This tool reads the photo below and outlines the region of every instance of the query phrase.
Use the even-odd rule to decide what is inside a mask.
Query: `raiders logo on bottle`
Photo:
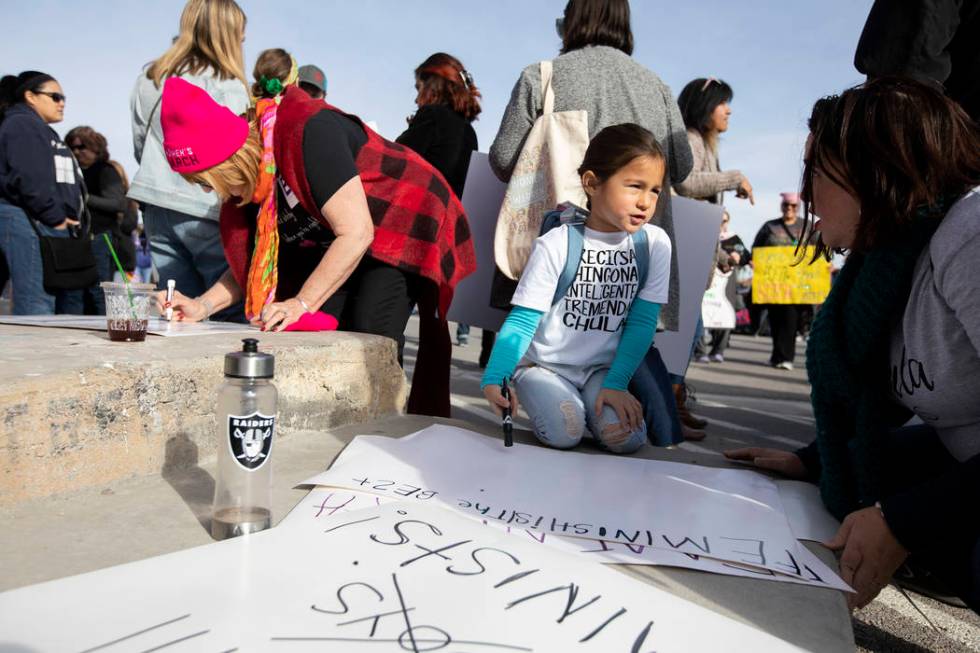
[[[241,467],[249,471],[254,471],[258,469],[267,461],[271,451],[274,432],[275,417],[265,415],[257,412],[250,415],[240,416],[229,415],[228,420],[228,437],[230,449],[233,457]]]

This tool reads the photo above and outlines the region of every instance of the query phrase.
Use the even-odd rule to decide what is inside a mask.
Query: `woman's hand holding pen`
[[[602,388],[597,396],[595,407],[595,415],[601,415],[603,405],[608,405],[615,411],[620,423],[627,426],[629,430],[623,433],[624,442],[629,434],[640,429],[643,423],[643,411],[641,403],[627,391],[623,391],[606,388]]]
[[[519,405],[517,395],[512,385],[509,386],[510,401],[503,396],[500,385],[493,384],[484,386],[483,391],[485,397],[495,411],[498,416],[503,416],[503,408],[510,406],[512,415],[516,415]]]

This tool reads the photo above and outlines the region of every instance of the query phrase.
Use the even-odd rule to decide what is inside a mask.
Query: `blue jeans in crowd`
[[[176,290],[191,298],[199,296],[216,283],[228,268],[222,245],[217,221],[192,216],[169,209],[147,204],[143,210],[144,225],[149,238],[152,261],[158,272],[158,287],[165,290],[168,278],[176,281]],[[243,304],[239,303],[214,315],[212,319],[244,322]]]
[[[81,291],[58,291],[54,294],[48,293],[43,286],[43,267],[39,239],[26,214],[21,208],[0,201],[0,248],[8,264],[13,293],[13,315],[53,315],[58,307],[63,312],[81,312]],[[64,238],[70,237],[68,230],[59,230],[36,222],[38,228],[43,235]]]
[[[652,445],[665,447],[678,444],[684,441],[683,433],[679,418],[670,375],[657,348],[652,347],[638,366],[629,384],[629,391],[643,404],[644,418],[647,428],[649,441]]]
[[[595,413],[594,407],[608,368],[599,369],[588,377],[582,387],[578,387],[557,373],[541,366],[530,366],[517,369],[513,377],[513,384],[520,403],[531,420],[535,436],[544,444],[559,449],[569,449],[578,445],[584,437],[593,439],[604,449],[613,453],[627,454],[637,451],[648,439],[645,424],[638,430],[631,432],[624,441],[613,444],[604,439],[604,431],[616,432],[620,421],[614,410],[607,405],[603,406],[601,416]]]

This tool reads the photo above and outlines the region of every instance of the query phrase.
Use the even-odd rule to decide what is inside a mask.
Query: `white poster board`
[[[554,548],[592,563],[650,565],[687,568],[712,573],[850,591],[850,587],[815,555],[802,545],[796,555],[787,553],[779,564],[784,568],[782,572],[695,555],[631,544],[560,536],[531,529],[506,526],[498,522],[484,519],[480,522],[489,527],[499,528],[537,545]],[[354,511],[378,506],[393,502],[394,498],[359,491],[334,488],[315,487],[279,524],[278,528],[322,529],[324,521],[338,513]]]
[[[675,332],[668,331],[657,333],[655,343],[669,372],[684,376],[689,362],[696,326],[701,313],[702,300],[712,268],[722,216],[722,206],[674,195],[672,199],[672,210],[679,271],[679,289],[681,300],[679,315],[679,330]]]
[[[400,503],[337,515],[315,532],[284,528],[0,594],[0,648],[19,651],[146,651],[167,649],[205,651],[285,651],[334,650],[349,653],[391,653],[409,651],[564,651],[603,652],[625,650],[670,652],[736,650],[764,652],[801,650],[761,631],[606,568],[522,540],[434,506]]]
[[[260,333],[260,328],[247,324],[214,321],[194,322],[168,321],[160,317],[148,317],[147,334],[168,337],[223,334],[232,333]],[[28,316],[0,316],[0,324],[54,328],[64,328],[107,332],[106,316],[58,315],[32,315]]]
[[[509,311],[489,307],[489,302],[494,269],[494,237],[497,219],[506,190],[506,184],[498,180],[491,170],[487,153],[474,152],[470,160],[462,202],[466,213],[475,249],[477,269],[458,284],[448,314],[448,320],[498,332]]]
[[[786,553],[798,554],[798,544],[785,517],[778,490],[772,480],[756,472],[738,469],[721,469],[613,455],[595,455],[520,444],[507,448],[499,440],[452,426],[434,425],[398,440],[380,436],[357,436],[328,469],[305,483],[372,492],[421,502],[441,502],[467,514],[553,534],[603,540],[710,557],[782,571],[775,561]]]
[[[686,369],[703,296],[710,271],[722,215],[722,207],[673,195],[671,199],[679,275],[680,312],[678,332],[657,333],[656,342],[668,371],[682,375]],[[491,330],[498,331],[508,312],[489,307],[490,291],[494,268],[493,242],[496,222],[507,186],[497,179],[490,168],[487,155],[479,152],[472,154],[462,202],[466,211],[476,252],[477,270],[461,281],[457,288],[448,315],[449,320]]]
[[[828,542],[835,536],[841,525],[839,521],[827,510],[821,498],[819,487],[811,482],[780,479],[775,481],[790,527],[797,539],[819,542]]]
[[[702,303],[702,320],[705,329],[735,329],[736,314],[733,306],[727,296],[726,291],[731,277],[734,272],[730,271],[724,273],[716,268],[713,274],[710,286],[704,295]]]

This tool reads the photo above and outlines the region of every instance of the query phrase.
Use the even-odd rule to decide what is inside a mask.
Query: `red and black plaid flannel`
[[[311,195],[303,157],[303,132],[307,121],[318,112],[327,109],[346,115],[362,126],[368,138],[355,161],[375,228],[375,236],[368,253],[371,257],[409,273],[430,279],[438,290],[432,297],[419,299],[422,320],[416,378],[424,370],[432,370],[427,382],[414,384],[409,403],[409,411],[449,416],[448,381],[450,350],[445,319],[456,283],[476,269],[475,252],[465,211],[443,176],[414,151],[384,139],[356,117],[308,96],[298,88],[289,87],[277,112],[274,149],[277,171],[295,193],[306,211],[327,225]],[[237,281],[244,288],[254,235],[254,223],[230,201],[222,208],[221,229],[226,258]],[[280,260],[280,277],[289,276],[288,262]],[[421,398],[427,383],[430,397]]]

